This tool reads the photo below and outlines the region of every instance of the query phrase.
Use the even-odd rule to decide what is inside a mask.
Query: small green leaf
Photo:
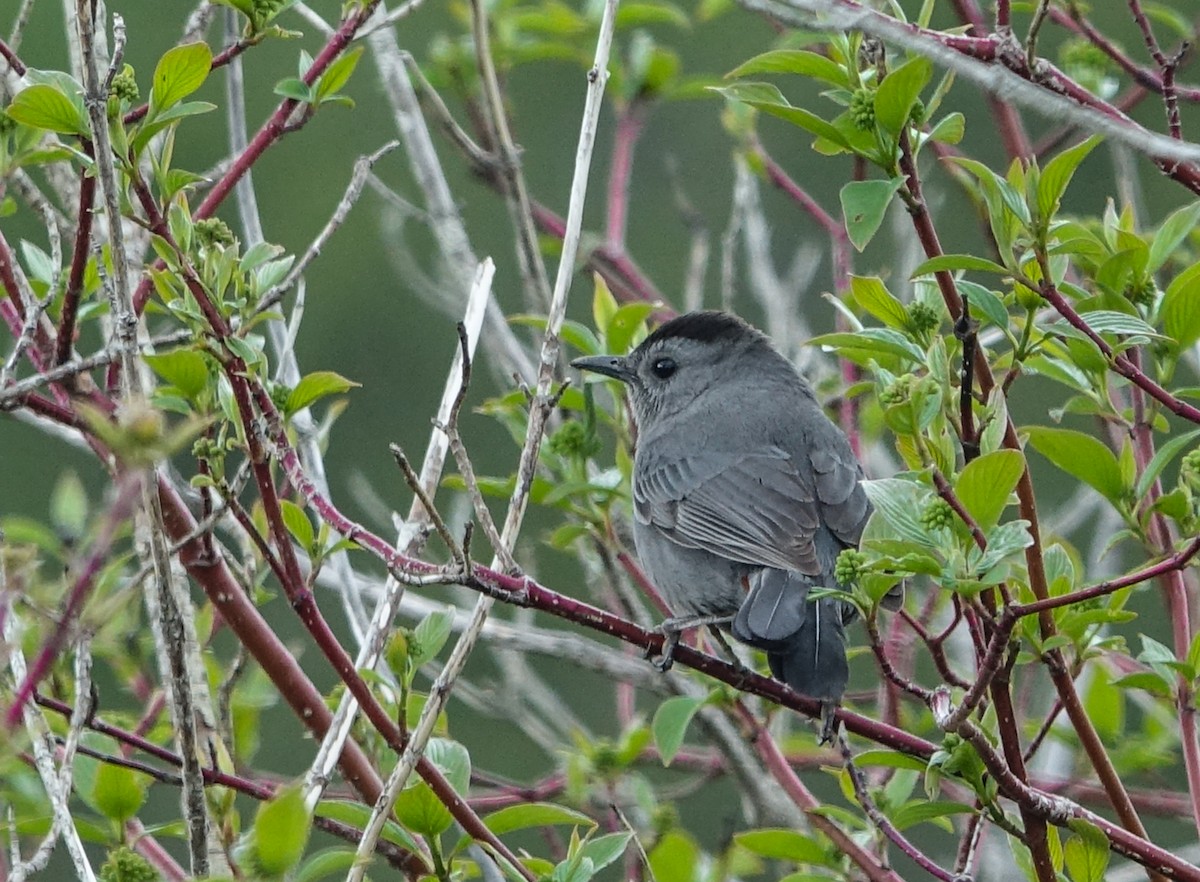
[[[209,367],[206,358],[200,352],[189,349],[178,349],[165,353],[146,355],[144,359],[154,372],[166,382],[177,388],[185,398],[194,399],[207,387],[209,380]]]
[[[273,89],[274,93],[282,97],[305,103],[313,103],[315,98],[314,89],[297,77],[289,77],[278,82]]]
[[[769,859],[784,860],[802,864],[811,864],[826,865],[829,859],[824,848],[812,838],[795,830],[778,828],[754,830],[735,834],[734,839],[738,845],[753,853]]]
[[[704,705],[705,699],[685,695],[668,698],[659,706],[654,715],[652,723],[653,737],[664,766],[670,765],[683,742],[684,736],[689,725],[696,712]]]
[[[1040,453],[1060,469],[1091,486],[1107,499],[1115,504],[1120,504],[1126,494],[1116,457],[1108,447],[1092,436],[1073,430],[1040,426],[1034,426],[1027,430],[1029,443]]]
[[[324,397],[343,393],[361,385],[334,372],[328,371],[319,371],[305,375],[288,396],[285,409],[290,414],[295,413],[309,406]]]
[[[1165,220],[1156,233],[1149,247],[1149,255],[1146,270],[1151,274],[1160,269],[1195,228],[1200,219],[1200,201],[1176,210]]]
[[[925,359],[925,353],[904,335],[889,328],[865,328],[854,333],[844,332],[826,334],[810,339],[807,344],[830,348],[849,358],[853,358],[856,353],[862,353],[872,357],[886,355],[895,357],[906,363],[921,364]]]
[[[299,864],[306,846],[311,825],[311,817],[305,806],[302,788],[296,784],[281,789],[269,800],[260,806],[256,815],[251,835],[254,849],[254,865],[259,874],[269,877],[281,877]]]
[[[1200,263],[1192,265],[1175,277],[1169,285],[1162,301],[1160,313],[1164,333],[1175,340],[1182,349],[1187,349],[1200,340]]]
[[[50,517],[56,532],[62,537],[77,540],[82,536],[86,528],[89,505],[85,489],[77,474],[72,470],[64,471],[55,484],[50,500]]]
[[[962,803],[947,801],[912,801],[891,812],[890,819],[898,830],[902,830],[917,824],[931,821],[958,814],[972,814],[975,810],[972,806]]]
[[[102,762],[97,769],[92,796],[92,803],[101,813],[118,825],[122,825],[137,814],[145,801],[149,780],[145,775],[123,766]]]
[[[1079,165],[1102,140],[1099,136],[1093,135],[1077,145],[1064,151],[1056,156],[1042,169],[1038,183],[1037,198],[1038,212],[1043,224],[1047,223],[1057,211],[1062,197]]]
[[[841,149],[850,150],[850,144],[835,125],[806,110],[793,107],[789,104],[777,87],[771,84],[748,82],[734,84],[723,87],[712,87],[712,90],[731,100],[740,101],[791,123],[834,144]]]
[[[451,608],[429,612],[414,629],[409,645],[409,657],[414,667],[419,667],[437,656],[449,637],[453,625],[455,610]]]
[[[342,822],[360,828],[365,828],[370,819],[372,807],[358,802],[335,800],[324,800],[318,803],[315,814],[321,817]],[[389,820],[385,823],[381,838],[386,841],[412,851],[421,851],[415,839],[403,828],[393,820]]]
[[[1110,844],[1108,838],[1099,827],[1083,819],[1070,819],[1067,824],[1075,834],[1064,843],[1063,850],[1066,868],[1072,882],[1103,882],[1110,857]]]
[[[916,278],[920,276],[942,271],[970,270],[995,273],[1003,275],[1009,274],[1009,270],[1003,266],[990,260],[971,255],[961,254],[951,254],[936,257],[928,260],[918,266],[909,278]]]
[[[894,195],[904,182],[904,178],[899,177],[888,180],[852,181],[841,187],[840,196],[845,224],[850,240],[858,251],[862,252],[878,230]]]
[[[727,80],[751,75],[777,73],[795,74],[822,80],[835,86],[845,88],[847,84],[847,75],[842,66],[825,56],[814,52],[799,50],[773,50],[761,54],[745,62],[726,75]]]
[[[174,47],[166,52],[158,62],[153,76],[152,103],[155,111],[165,111],[201,87],[211,70],[212,58],[211,48],[204,42],[198,41]]]
[[[588,840],[579,851],[582,859],[591,861],[594,868],[594,872],[598,872],[619,858],[625,851],[633,835],[632,831],[608,834]]]
[[[921,92],[931,79],[933,70],[931,62],[921,56],[915,56],[900,67],[888,73],[877,89],[874,100],[876,120],[880,127],[893,135],[898,135],[908,122],[913,106]]]
[[[1003,302],[997,294],[984,286],[960,278],[956,284],[960,294],[968,305],[973,317],[977,318],[981,316],[997,327],[1004,329],[1008,327],[1008,312]]]
[[[437,836],[449,829],[453,822],[453,816],[437,797],[426,782],[422,780],[416,780],[399,795],[395,804],[395,815],[403,827],[418,835],[428,837]]]
[[[643,329],[645,320],[656,310],[656,303],[636,302],[621,305],[609,320],[604,329],[605,341],[609,352],[617,354],[624,353],[637,342],[638,332]]]
[[[567,807],[549,803],[529,803],[509,806],[483,817],[484,825],[495,834],[500,835],[520,830],[537,827],[568,825],[592,828],[596,826],[597,822],[584,813]]]
[[[1168,464],[1200,434],[1200,428],[1172,438],[1159,448],[1138,479],[1134,493],[1135,498],[1140,500],[1146,493]]]
[[[365,47],[360,45],[344,53],[333,62],[329,66],[316,83],[315,97],[317,103],[329,96],[337,93],[343,88],[355,69]]]
[[[18,122],[34,128],[44,129],[61,134],[86,136],[89,132],[86,114],[81,102],[74,101],[58,87],[48,84],[35,84],[24,89],[16,95],[5,110],[7,115]]]
[[[311,522],[305,510],[295,503],[289,500],[281,500],[280,505],[283,522],[289,533],[301,547],[307,550],[313,548],[315,541],[315,532]]]
[[[861,308],[887,326],[897,330],[902,330],[908,325],[908,313],[904,306],[887,288],[879,277],[869,277],[851,276],[850,283],[851,294]]]
[[[1025,468],[1024,456],[1018,450],[1002,449],[981,456],[969,462],[960,475],[955,486],[957,496],[985,534],[996,524]]]
[[[965,119],[962,113],[952,112],[942,117],[930,130],[926,136],[929,140],[952,145],[960,143],[965,134]]]

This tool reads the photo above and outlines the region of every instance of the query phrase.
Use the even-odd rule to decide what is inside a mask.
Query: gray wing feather
[[[708,453],[640,467],[634,485],[635,516],[684,547],[701,548],[728,559],[756,566],[765,566],[817,575],[819,568],[813,539],[821,523],[811,482],[805,481],[790,456],[776,447],[749,454]]]
[[[826,525],[842,543],[848,546],[857,546],[871,509],[869,501],[860,483],[861,468],[848,449],[843,450],[844,444],[815,447],[808,455],[814,471],[816,493]]]

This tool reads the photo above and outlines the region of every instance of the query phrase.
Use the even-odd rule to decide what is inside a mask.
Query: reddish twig
[[[74,346],[75,328],[78,308],[83,289],[85,272],[91,249],[92,213],[96,182],[96,176],[83,168],[81,175],[77,225],[67,286],[64,296],[58,330],[55,363],[61,366],[69,360]],[[84,153],[89,156],[94,155],[91,140],[84,139],[81,146]]]

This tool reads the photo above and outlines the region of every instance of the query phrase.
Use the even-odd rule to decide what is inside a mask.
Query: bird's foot
[[[672,617],[664,620],[657,630],[665,636],[661,654],[658,659],[652,659],[653,650],[647,648],[645,656],[657,668],[663,672],[670,670],[673,665],[674,654],[683,632],[702,626],[726,624],[732,621],[732,616],[720,615],[699,615],[691,616]]]
[[[839,705],[831,701],[822,701],[821,706],[821,719],[822,725],[818,745],[822,746],[835,743],[840,726],[840,721],[837,715]]]

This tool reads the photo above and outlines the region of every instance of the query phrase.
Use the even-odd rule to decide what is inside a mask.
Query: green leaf
[[[281,789],[258,809],[251,834],[255,868],[260,876],[281,877],[299,864],[306,846],[311,825],[311,817],[305,806],[302,788],[298,785],[291,785]]]
[[[344,393],[350,389],[361,385],[331,371],[319,371],[305,375],[288,396],[285,409],[288,414],[295,413],[309,406],[324,397]]]
[[[1134,493],[1134,499],[1142,499],[1163,470],[1185,447],[1189,446],[1200,433],[1200,428],[1172,438],[1159,448],[1143,472],[1138,478]]]
[[[171,385],[177,388],[184,397],[194,400],[209,384],[209,370],[208,361],[200,352],[189,349],[177,349],[170,352],[143,356],[144,360],[158,376]]]
[[[82,536],[86,528],[89,505],[85,489],[77,474],[72,470],[64,471],[56,482],[50,498],[50,519],[59,535],[76,540]]]
[[[123,766],[102,762],[97,769],[92,794],[92,804],[106,817],[120,826],[135,816],[145,801],[149,780],[145,775]]]
[[[315,99],[314,89],[297,77],[290,77],[279,81],[273,89],[274,94],[303,103],[313,103]]]
[[[851,150],[850,144],[836,126],[806,110],[793,107],[789,104],[777,87],[771,84],[748,82],[721,87],[712,87],[712,89],[730,100],[739,101],[785,120],[846,150]]]
[[[335,800],[324,800],[317,804],[315,815],[337,821],[362,829],[365,828],[370,818],[372,807],[358,802]],[[387,820],[380,838],[411,851],[420,851],[420,847],[414,837],[393,820]]]
[[[5,110],[7,115],[18,122],[31,127],[63,134],[87,136],[89,131],[86,114],[81,102],[74,101],[58,87],[48,84],[35,84],[24,89],[16,95]]]
[[[953,815],[974,813],[975,809],[967,804],[949,801],[912,801],[900,807],[890,814],[890,819],[900,831],[916,824],[926,822]]]
[[[1200,201],[1174,211],[1163,223],[1150,243],[1146,272],[1151,273],[1157,272],[1188,237],[1200,220]]]
[[[878,515],[893,529],[896,538],[928,547],[936,547],[936,543],[917,519],[932,495],[928,488],[912,481],[895,478],[862,481],[862,486],[877,512],[872,515],[872,522]]]
[[[1056,156],[1042,169],[1038,183],[1037,198],[1038,214],[1045,225],[1058,210],[1060,201],[1079,165],[1102,140],[1099,136],[1093,135],[1077,145],[1064,151]]]
[[[653,736],[664,766],[670,765],[683,742],[684,736],[689,725],[696,712],[704,705],[705,699],[685,695],[668,698],[659,706],[654,715],[652,723]]]
[[[955,486],[957,496],[985,534],[996,524],[1025,468],[1024,456],[1018,450],[1002,449],[981,456],[971,461],[963,470]]]
[[[827,865],[829,860],[824,848],[812,838],[795,830],[776,828],[755,830],[735,834],[734,839],[737,844],[753,853],[769,859],[786,860],[797,863]]]
[[[419,667],[437,656],[449,637],[453,625],[455,610],[451,608],[429,612],[414,629],[409,645],[409,657],[414,667]]]
[[[863,251],[878,230],[894,195],[904,182],[904,178],[899,177],[888,180],[850,181],[841,188],[840,197],[845,225],[851,242],[859,252]]]
[[[1091,486],[1107,499],[1115,504],[1120,504],[1126,494],[1116,457],[1108,447],[1092,436],[1073,430],[1040,426],[1034,426],[1027,430],[1029,443],[1040,453],[1060,469]]]
[[[333,62],[329,66],[316,82],[315,97],[317,103],[329,96],[337,93],[343,88],[355,69],[365,47],[360,45],[345,52]]]
[[[965,134],[965,119],[962,113],[952,112],[942,117],[930,130],[926,136],[929,140],[952,145],[960,143]]]
[[[588,840],[580,850],[580,858],[591,861],[596,873],[623,855],[633,835],[633,832],[620,832],[601,836]]]
[[[655,303],[635,302],[621,305],[612,316],[604,329],[605,340],[609,352],[617,354],[624,353],[636,343],[638,334],[644,327],[644,323],[657,307]]]
[[[1064,844],[1063,850],[1066,868],[1072,882],[1103,882],[1110,857],[1110,844],[1108,838],[1099,827],[1083,819],[1070,819],[1067,824],[1076,835],[1070,837]]]
[[[283,522],[289,533],[301,547],[307,550],[313,548],[315,541],[315,532],[312,524],[305,510],[295,503],[289,500],[281,500],[280,505]]]
[[[330,876],[343,877],[348,869],[354,864],[356,853],[355,849],[344,847],[331,847],[319,851],[309,857],[295,875],[294,882],[317,882]]]
[[[1006,306],[997,294],[984,286],[960,278],[956,283],[960,294],[968,305],[972,316],[977,318],[981,316],[997,327],[1004,329],[1008,327],[1009,316]]]
[[[1183,350],[1200,341],[1200,262],[1184,270],[1171,281],[1163,298],[1160,310],[1160,315],[1164,333],[1175,340]]]
[[[850,288],[853,298],[862,309],[889,327],[902,331],[908,325],[908,314],[903,304],[891,294],[881,279],[877,277],[862,277],[851,275]]]
[[[731,79],[766,73],[782,73],[795,74],[822,80],[833,85],[844,88],[848,85],[846,72],[840,65],[823,55],[813,52],[801,50],[772,50],[751,58],[727,74],[726,78]]]
[[[529,803],[509,806],[483,817],[484,825],[495,834],[500,835],[529,828],[564,825],[581,826],[591,828],[595,827],[597,822],[584,813],[567,807],[549,803]]]
[[[166,110],[197,90],[205,81],[211,69],[212,59],[211,50],[206,42],[198,41],[174,47],[166,52],[159,61],[154,72],[151,103],[156,112]]]
[[[882,355],[893,356],[906,363],[919,364],[925,362],[925,353],[902,334],[889,328],[865,328],[856,332],[843,332],[826,334],[810,339],[807,344],[827,347],[849,357],[856,353],[862,353],[869,356]]]
[[[1007,275],[1010,271],[1003,266],[990,260],[972,255],[960,254],[951,254],[936,257],[928,260],[918,266],[909,277],[914,279],[920,276],[942,271],[972,270]]]
[[[437,836],[449,829],[453,822],[453,817],[448,809],[438,798],[425,781],[417,779],[402,791],[395,804],[395,816],[403,827],[418,835],[428,837]]]
[[[874,101],[876,122],[886,131],[897,136],[908,122],[914,104],[920,93],[932,78],[932,63],[922,56],[916,56],[898,68],[888,73],[877,89]]]
[[[1153,339],[1162,339],[1162,335],[1140,317],[1121,312],[1109,310],[1094,310],[1080,314],[1094,332],[1122,335],[1144,336]],[[1087,339],[1086,335],[1067,324],[1064,319],[1050,326],[1055,332]]]

